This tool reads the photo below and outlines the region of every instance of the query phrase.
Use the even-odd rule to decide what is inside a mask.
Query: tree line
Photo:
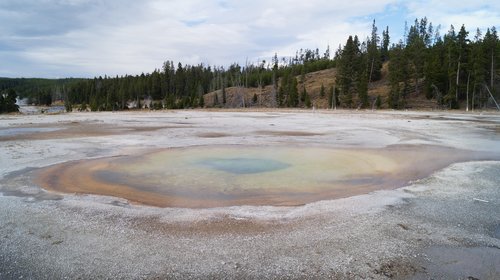
[[[477,28],[473,37],[469,39],[469,33],[463,24],[457,33],[452,24],[444,36],[439,36],[439,28],[434,29],[431,23],[427,24],[427,19],[423,17],[420,21],[416,20],[410,28],[405,42],[399,42],[393,49],[392,59],[394,63],[389,70],[391,85],[391,91],[390,100],[392,107],[397,108],[404,106],[406,97],[411,93],[424,94],[429,99],[433,98],[437,99],[438,103],[449,108],[456,108],[467,106],[467,109],[476,107],[480,108],[486,105],[490,98],[498,94],[498,89],[500,58],[500,43],[495,26],[488,28],[483,36],[481,30]]]
[[[7,90],[0,92],[0,113],[4,113],[17,112],[18,110],[18,106],[16,103],[17,94],[14,89],[11,88]]]
[[[63,100],[68,110],[79,109],[96,111],[111,110],[122,110],[130,108],[175,109],[205,107],[203,95],[215,91],[222,92],[221,98],[215,94],[215,105],[223,107],[227,105],[226,91],[228,87],[245,88],[261,88],[272,86],[272,107],[310,107],[312,103],[304,82],[307,73],[336,67],[335,83],[321,87],[320,98],[326,98],[330,107],[357,108],[384,107],[396,109],[406,109],[408,97],[421,95],[434,100],[444,108],[458,108],[463,105],[469,108],[480,108],[486,106],[499,93],[500,43],[495,27],[488,28],[484,35],[477,28],[472,39],[463,24],[457,33],[452,25],[444,36],[440,36],[441,26],[434,27],[426,18],[416,19],[411,26],[405,25],[405,35],[396,43],[391,43],[388,26],[380,34],[374,19],[370,36],[361,41],[357,35],[349,36],[345,44],[339,46],[332,58],[329,45],[323,53],[316,49],[302,49],[296,52],[295,56],[279,58],[277,54],[269,61],[241,65],[235,63],[226,68],[221,66],[185,65],[171,61],[164,62],[162,68],[146,74],[109,77],[96,77],[92,79],[67,79],[57,80],[35,79],[0,79],[0,90],[13,89],[22,97],[29,98],[30,103],[49,104],[54,100]],[[383,67],[387,67],[387,75],[390,91],[385,96],[370,96],[369,92],[382,77]]]
[[[151,73],[136,75],[129,75],[110,77],[106,76],[89,79],[62,79],[58,80],[42,79],[16,79],[0,78],[0,89],[13,88],[21,98],[27,98],[29,104],[42,105],[49,105],[56,100],[63,100],[68,112],[74,109],[98,111],[122,110],[131,108],[174,109],[204,107],[204,94],[218,90],[222,90],[222,98],[218,102],[220,106],[225,106],[226,102],[225,90],[230,87],[248,88],[257,87],[262,88],[271,85],[276,89],[283,87],[288,89],[280,95],[281,101],[276,103],[280,106],[296,107],[304,97],[289,91],[296,80],[295,76],[335,67],[335,61],[330,58],[329,47],[325,52],[320,54],[319,49],[312,50],[304,49],[297,51],[295,57],[278,58],[277,53],[269,62],[263,61],[242,66],[237,63],[232,64],[228,68],[202,65],[183,65],[179,62],[175,65],[173,61],[164,61],[162,69],[156,69]],[[147,104],[143,104],[145,99],[151,99]],[[279,85],[278,80],[283,80]]]
[[[136,108],[148,107],[155,109],[167,108],[174,109],[204,107],[204,100],[203,95],[218,90],[222,91],[222,100],[216,100],[223,107],[226,103],[226,89],[230,87],[247,88],[262,88],[272,84],[277,93],[279,87],[282,93],[277,101],[278,106],[297,107],[300,95],[294,94],[293,85],[296,81],[295,76],[334,67],[336,63],[330,58],[328,48],[321,56],[318,49],[314,50],[299,50],[294,58],[278,58],[277,53],[269,63],[264,60],[258,63],[242,66],[237,63],[232,64],[228,68],[207,66],[202,64],[196,65],[184,65],[170,61],[164,63],[162,69],[157,69],[150,73],[133,76],[99,77],[92,79],[79,81],[71,86],[65,93],[65,102],[68,109],[72,109],[73,105],[78,104],[85,109],[89,108],[93,111],[106,110],[123,110],[131,107]],[[146,98],[152,100],[147,104],[141,104]],[[281,84],[277,83],[281,79]]]
[[[482,108],[495,99],[499,92],[500,43],[495,26],[488,28],[483,36],[481,29],[476,29],[474,37],[469,39],[469,33],[463,24],[457,33],[453,25],[444,36],[440,35],[441,26],[435,27],[425,18],[417,19],[409,28],[405,23],[405,35],[403,39],[389,47],[389,31],[387,27],[383,32],[380,39],[374,20],[371,36],[362,42],[355,36],[350,36],[344,46],[336,52],[337,68],[337,85],[340,89],[339,100],[341,107],[370,107],[369,101],[380,102],[380,97],[368,99],[367,91],[370,84],[380,79],[381,68],[384,62],[388,61],[388,76],[390,87],[390,91],[386,99],[387,107],[397,109],[402,109],[406,107],[406,100],[411,95],[417,96],[421,94],[430,99],[434,99],[444,108],[451,108],[455,109],[464,106],[468,108]]]
[[[85,80],[83,79],[68,78],[62,79],[53,79],[31,78],[0,78],[0,92],[6,93],[8,89],[13,89],[19,98],[26,98],[28,104],[41,105],[51,105],[53,101],[59,100],[63,100],[65,92],[78,81]]]

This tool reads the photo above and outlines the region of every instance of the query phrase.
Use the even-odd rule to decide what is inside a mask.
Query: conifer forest
[[[68,110],[110,111],[136,108],[171,109],[208,107],[203,96],[211,92],[218,92],[210,107],[235,107],[226,102],[226,93],[229,88],[241,89],[271,87],[271,102],[266,107],[312,107],[312,100],[303,83],[306,74],[332,68],[336,69],[332,84],[323,84],[317,98],[328,99],[328,107],[351,108],[373,108],[406,109],[408,96],[422,96],[437,103],[444,109],[483,108],[492,104],[500,95],[500,42],[495,26],[483,32],[479,29],[471,30],[463,25],[459,28],[451,26],[446,30],[423,18],[417,19],[410,25],[405,23],[405,34],[401,40],[392,42],[388,26],[380,31],[374,19],[370,36],[364,39],[352,34],[333,53],[329,46],[323,51],[316,49],[299,49],[293,57],[281,57],[277,54],[269,61],[241,65],[235,63],[227,67],[200,64],[188,65],[168,60],[164,62],[162,68],[138,75],[110,76],[72,79],[20,79],[0,78],[2,111],[15,110],[5,101],[15,95],[26,98],[30,104],[49,105],[55,101],[62,101]],[[382,96],[369,96],[368,90],[383,79],[389,91]],[[238,103],[238,107],[251,106],[257,98],[255,94],[249,100]],[[382,75],[385,68],[387,76]],[[146,105],[143,100],[150,100]]]

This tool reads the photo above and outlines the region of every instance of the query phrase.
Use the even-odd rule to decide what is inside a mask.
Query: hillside
[[[205,106],[209,108],[214,107],[224,107],[228,108],[239,107],[276,107],[273,91],[273,85],[262,88],[255,88],[232,87],[226,88],[226,104],[222,105],[222,90],[211,92],[204,95]],[[305,75],[305,88],[311,99],[311,102],[315,108],[322,109],[332,108],[331,104],[328,104],[328,95],[332,86],[335,86],[336,68],[328,69],[309,73]],[[388,65],[386,62],[382,69],[382,77],[380,80],[370,83],[368,93],[371,104],[374,105],[377,96],[381,96],[382,104],[381,108],[388,109],[387,99],[390,89],[388,77]],[[430,100],[426,99],[423,93],[418,94],[411,92],[407,98],[407,108],[416,109],[434,109],[438,107],[436,100]],[[298,83],[299,93],[303,86],[300,76],[296,76]],[[325,86],[325,95],[320,97],[321,84]],[[254,95],[257,95],[257,101],[253,103]]]

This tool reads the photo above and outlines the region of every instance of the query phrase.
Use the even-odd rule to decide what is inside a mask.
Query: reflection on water
[[[459,152],[455,150],[428,147],[424,150],[414,147],[405,147],[396,149],[376,150],[361,149],[357,150],[318,148],[266,147],[231,146],[229,147],[197,147],[161,150],[142,155],[82,161],[57,165],[41,170],[36,179],[37,183],[46,189],[60,192],[101,194],[121,197],[140,203],[164,207],[212,207],[238,205],[298,205],[315,201],[364,193],[377,189],[399,187],[409,181],[427,176],[437,168],[442,168],[453,162],[467,157],[467,153]],[[440,155],[439,159],[435,158],[436,152]]]
[[[270,159],[254,158],[208,158],[199,161],[199,164],[204,165],[217,170],[224,171],[229,173],[238,174],[250,174],[266,172],[270,172],[290,167],[290,165],[279,161]]]

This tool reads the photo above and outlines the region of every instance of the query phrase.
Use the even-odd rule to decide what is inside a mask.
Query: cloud
[[[410,19],[427,15],[430,21],[441,20],[444,26],[453,21],[456,25],[462,24],[458,20],[466,21],[471,30],[489,23],[498,22],[498,10],[489,9],[494,5],[485,1],[477,1],[473,4],[455,4],[453,10],[441,1],[431,1],[404,2],[393,0],[381,0],[365,1],[314,0],[295,2],[280,0],[271,1],[257,0],[250,1],[192,0],[145,0],[141,1],[129,0],[117,1],[85,0],[4,0],[0,4],[0,32],[0,75],[49,77],[114,75],[137,74],[159,68],[165,60],[193,64],[228,65],[234,62],[244,64],[247,59],[252,62],[270,58],[276,52],[281,56],[292,56],[300,48],[318,48],[323,52],[328,44],[332,52],[351,35],[357,34],[362,40],[370,31],[373,17],[403,13],[401,18]],[[403,22],[398,22],[396,28],[403,26]]]
[[[408,18],[422,18],[426,16],[432,22],[442,25],[446,31],[452,25],[454,25],[455,29],[459,29],[464,24],[466,28],[469,31],[477,29],[475,28],[485,29],[499,23],[500,21],[500,2],[498,1],[481,0],[467,1],[445,0],[441,1],[435,0],[421,0],[407,2]]]

